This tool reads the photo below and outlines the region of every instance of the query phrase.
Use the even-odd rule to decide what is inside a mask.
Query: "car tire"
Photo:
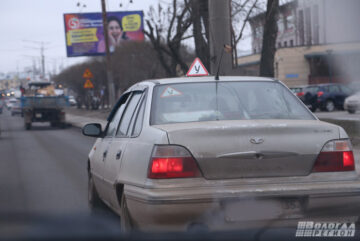
[[[55,122],[50,122],[50,126],[53,127],[57,127],[57,123]]]
[[[311,106],[310,109],[312,112],[315,112],[317,108],[313,106]]]
[[[335,110],[335,105],[333,101],[332,100],[328,100],[327,102],[326,100],[325,109],[326,111],[331,112]]]
[[[128,211],[126,198],[123,192],[121,196],[120,213],[120,221],[121,231],[125,233],[127,233],[134,229],[134,227],[131,221],[131,219]]]
[[[348,109],[348,113],[353,114],[355,114],[356,110],[352,109]]]
[[[91,174],[89,172],[88,177],[88,203],[91,213],[96,213],[103,210],[104,206],[104,204],[100,198],[94,184],[94,182]]]

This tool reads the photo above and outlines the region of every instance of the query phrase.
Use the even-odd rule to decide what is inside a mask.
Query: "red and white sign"
[[[190,77],[199,76],[208,76],[209,74],[208,72],[199,58],[195,58],[195,59],[192,64],[187,73],[186,76]]]

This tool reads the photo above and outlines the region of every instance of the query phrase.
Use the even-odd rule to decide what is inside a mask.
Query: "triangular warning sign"
[[[162,98],[166,97],[177,96],[183,95],[181,94],[183,93],[171,87],[167,87],[163,92],[160,97]]]
[[[200,59],[197,56],[193,62],[186,75],[186,76],[190,77],[191,76],[205,76],[209,75],[208,71],[206,69]]]
[[[91,69],[86,69],[83,75],[83,78],[93,78],[93,75],[91,71],[89,70]]]
[[[86,82],[85,82],[83,87],[86,88],[94,88],[94,86],[90,80],[91,79],[87,79]]]

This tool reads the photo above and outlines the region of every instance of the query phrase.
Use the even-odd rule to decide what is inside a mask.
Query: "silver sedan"
[[[360,181],[355,169],[357,164],[354,160],[352,147],[347,134],[341,127],[318,120],[291,91],[279,81],[257,77],[220,77],[219,82],[212,77],[199,77],[152,80],[136,84],[123,93],[109,116],[107,127],[103,131],[100,124],[88,124],[82,129],[85,135],[98,137],[89,155],[88,167],[89,179],[89,203],[94,210],[104,203],[121,216],[121,227],[125,229],[180,231],[199,226],[212,230],[235,229],[249,223],[273,220],[293,220],[308,216],[324,208],[339,209],[350,206],[348,197],[357,198],[360,190]]]

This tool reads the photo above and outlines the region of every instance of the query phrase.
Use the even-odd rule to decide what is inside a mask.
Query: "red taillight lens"
[[[298,91],[297,96],[300,97],[304,96],[304,92],[299,92]]]
[[[317,97],[321,97],[324,93],[323,91],[319,91],[317,94]]]
[[[334,141],[328,142],[320,153],[315,163],[313,168],[313,172],[328,172],[349,171],[355,171],[355,164],[352,150],[350,142],[347,140],[342,140],[340,141]]]
[[[166,146],[155,146],[151,160],[149,169],[148,178],[157,179],[175,178],[196,177],[201,176],[195,160],[187,150],[183,147],[179,146],[168,145]]]
[[[347,151],[349,152],[343,152],[343,167],[345,168],[349,168],[351,170],[355,170],[354,161],[353,152],[351,151]]]

